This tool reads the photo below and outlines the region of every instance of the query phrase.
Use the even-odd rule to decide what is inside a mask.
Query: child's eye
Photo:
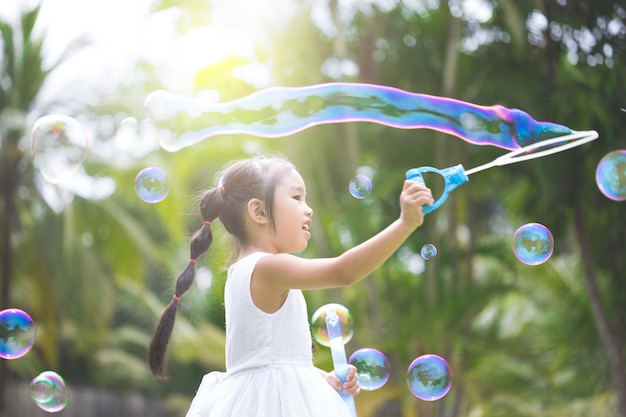
[[[294,199],[298,201],[299,201],[303,198],[299,195],[296,195],[292,197],[294,198]]]

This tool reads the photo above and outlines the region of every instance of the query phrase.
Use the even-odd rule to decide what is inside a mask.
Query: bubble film
[[[30,384],[31,392],[31,396],[37,405],[43,410],[49,412],[58,412],[64,409],[68,402],[68,394],[64,380],[59,374],[53,371],[44,371],[32,380]]]
[[[410,391],[418,398],[427,401],[435,401],[440,399],[448,393],[452,384],[452,372],[450,367],[446,360],[437,355],[431,354],[426,354],[415,359],[408,368],[407,375],[407,381]]]
[[[59,183],[74,174],[82,164],[88,152],[88,137],[81,124],[73,118],[65,115],[48,115],[37,120],[33,127],[31,136],[32,142],[33,161],[35,166],[46,180],[52,183]]]
[[[367,176],[363,175],[357,175],[350,181],[349,186],[349,191],[352,196],[357,199],[363,199],[367,197],[371,193],[372,189],[372,182]]]
[[[552,255],[554,247],[554,241],[551,231],[545,226],[538,223],[529,223],[522,226],[514,233],[513,246],[513,250],[516,257],[525,264],[530,265],[538,265],[547,261]]]
[[[35,328],[32,318],[25,312],[18,309],[7,309],[0,312],[0,357],[4,359],[17,359],[27,354],[33,346],[35,338]]]
[[[359,387],[364,390],[371,391],[381,388],[389,380],[390,372],[390,363],[384,354],[378,350],[371,348],[363,348],[354,352],[349,359],[349,363],[357,368],[357,375]]]
[[[422,258],[425,260],[430,260],[434,259],[437,255],[437,249],[435,245],[433,244],[425,244],[421,249],[420,253],[421,253]]]
[[[597,167],[595,176],[597,185],[600,191],[608,198],[615,201],[626,201],[626,150],[617,150],[609,153],[602,158]]]
[[[371,122],[397,128],[408,129],[427,128],[455,136],[470,143],[481,145],[490,145],[512,150],[543,140],[571,133],[571,129],[554,123],[537,121],[521,110],[509,109],[499,105],[481,106],[454,99],[410,92],[391,87],[360,83],[329,83],[302,87],[274,87],[261,90],[240,99],[224,103],[215,103],[179,95],[163,90],[154,91],[146,98],[145,107],[154,125],[161,129],[159,140],[163,148],[169,151],[176,151],[217,135],[234,134],[244,134],[267,138],[288,136],[316,125],[358,121]]]
[[[326,317],[329,310],[334,309],[339,319],[342,332],[342,336],[344,344],[348,343],[352,338],[354,331],[353,319],[349,310],[343,305],[335,303],[331,303],[322,306],[315,311],[311,317],[311,330],[313,339],[323,346],[330,347],[330,342],[326,325]]]
[[[157,203],[165,199],[169,193],[169,188],[167,184],[165,172],[161,168],[155,167],[149,167],[140,171],[135,178],[135,190],[138,197],[145,202],[150,203]]]

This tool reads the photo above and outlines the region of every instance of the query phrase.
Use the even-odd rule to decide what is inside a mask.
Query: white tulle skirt
[[[204,376],[186,417],[352,417],[343,400],[339,395],[313,366],[268,366],[266,367],[242,371],[232,375],[222,372],[212,372]]]

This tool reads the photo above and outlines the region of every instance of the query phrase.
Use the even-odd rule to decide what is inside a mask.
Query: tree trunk
[[[621,417],[626,417],[626,367],[623,355],[623,348],[615,336],[616,334],[610,321],[604,309],[593,266],[593,262],[588,233],[583,214],[582,208],[578,202],[574,208],[574,216],[576,235],[580,248],[585,282],[589,296],[591,305],[592,313],[595,325],[601,340],[607,352],[610,364],[612,380],[616,395],[618,409]]]

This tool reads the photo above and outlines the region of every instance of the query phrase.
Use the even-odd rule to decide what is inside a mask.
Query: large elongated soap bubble
[[[443,132],[477,145],[490,145],[512,150],[544,140],[572,133],[568,127],[548,122],[538,122],[521,110],[505,108],[501,105],[481,106],[450,98],[414,93],[386,86],[358,83],[329,83],[302,87],[274,87],[261,90],[240,99],[224,103],[209,102],[160,90],[154,91],[146,98],[145,106],[155,126],[160,128],[160,144],[167,151],[176,151],[217,135],[242,134],[271,138],[287,136],[316,125],[357,121],[366,121],[403,129],[425,128]]]

